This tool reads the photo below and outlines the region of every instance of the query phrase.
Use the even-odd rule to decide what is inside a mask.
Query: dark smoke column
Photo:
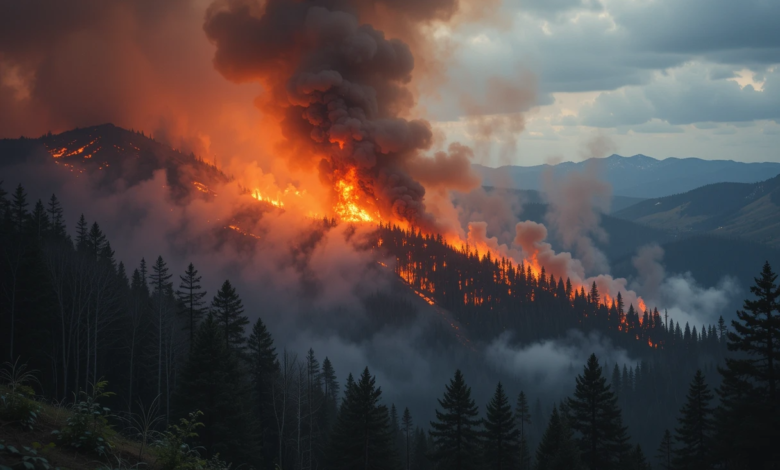
[[[257,81],[263,84],[270,98],[263,109],[281,118],[283,134],[288,142],[287,158],[318,166],[321,180],[331,188],[351,170],[355,169],[362,200],[374,205],[383,217],[395,217],[423,227],[432,227],[434,221],[423,205],[424,187],[409,175],[409,164],[431,146],[432,132],[427,121],[405,119],[398,117],[415,103],[407,87],[415,63],[409,47],[399,40],[389,39],[370,25],[359,23],[357,11],[362,2],[312,1],[270,0],[262,6],[256,3],[241,1],[215,2],[208,10],[204,27],[207,36],[216,46],[214,65],[222,75],[235,82]]]

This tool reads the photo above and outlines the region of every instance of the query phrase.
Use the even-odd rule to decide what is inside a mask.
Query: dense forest
[[[388,226],[378,227],[373,247],[396,259],[395,273],[414,289],[451,312],[468,330],[474,342],[484,342],[509,329],[520,344],[564,335],[568,330],[597,331],[640,360],[634,365],[603,364],[592,354],[572,385],[570,397],[553,403],[496,382],[490,401],[477,404],[464,374],[457,370],[432,407],[436,414],[431,422],[415,419],[405,406],[384,401],[381,386],[369,369],[340,383],[334,363],[310,350],[296,354],[277,344],[261,318],[250,324],[239,293],[227,279],[210,296],[195,265],[171,268],[160,255],[131,269],[117,259],[99,224],[81,217],[72,234],[65,225],[64,212],[56,197],[31,204],[20,185],[11,195],[0,189],[2,264],[0,318],[0,357],[6,361],[0,386],[0,427],[35,428],[38,402],[53,403],[70,411],[71,419],[52,436],[57,444],[108,462],[116,432],[145,441],[157,454],[156,466],[164,469],[225,468],[292,469],[590,469],[780,469],[780,428],[780,289],[769,264],[763,267],[737,320],[728,325],[683,326],[658,312],[623,305],[621,297],[604,303],[596,287],[574,289],[570,281],[532,272],[528,267],[450,247],[439,238]],[[7,450],[0,441],[0,466]]]

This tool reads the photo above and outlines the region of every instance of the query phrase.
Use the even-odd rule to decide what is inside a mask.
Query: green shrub
[[[157,457],[157,465],[163,470],[230,470],[230,465],[220,460],[217,454],[209,460],[202,459],[197,448],[192,448],[187,441],[198,437],[196,430],[205,425],[198,420],[203,412],[197,411],[189,414],[188,419],[182,418],[179,425],[172,425],[164,432],[159,440],[155,442],[155,446]]]
[[[38,403],[33,398],[35,394],[34,390],[29,384],[37,381],[34,370],[27,371],[27,364],[19,364],[19,359],[14,363],[6,362],[0,372],[0,379],[4,384],[0,391],[0,418],[6,421],[19,423],[22,427],[31,430],[36,422],[41,409]]]
[[[58,431],[53,431],[58,437],[61,444],[80,450],[96,453],[106,457],[112,446],[108,438],[114,433],[108,420],[110,409],[102,406],[99,402],[100,399],[115,395],[111,392],[104,392],[107,381],[100,381],[92,386],[92,393],[80,392],[81,400],[73,405],[70,416],[67,418],[65,427]]]

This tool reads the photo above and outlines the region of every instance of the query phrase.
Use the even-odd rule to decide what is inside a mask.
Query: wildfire
[[[357,185],[356,168],[351,168],[336,184],[334,188],[337,194],[337,200],[334,209],[335,214],[343,221],[354,223],[360,222],[369,223],[378,221],[380,218],[378,213],[373,214],[361,206],[361,200]]]

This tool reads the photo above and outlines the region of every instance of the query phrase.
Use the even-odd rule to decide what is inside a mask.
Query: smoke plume
[[[334,190],[339,182],[356,177],[356,185],[369,212],[378,212],[383,218],[405,221],[430,230],[436,229],[435,219],[424,207],[425,188],[412,174],[436,187],[473,188],[477,180],[467,163],[469,155],[462,146],[451,147],[449,154],[441,153],[428,160],[422,154],[432,146],[433,134],[427,121],[402,117],[415,105],[409,86],[415,62],[410,47],[399,39],[390,39],[369,24],[361,24],[358,14],[366,6],[359,2],[322,1],[302,3],[285,0],[270,0],[261,8],[252,2],[216,2],[208,9],[204,30],[216,48],[214,66],[228,79],[236,82],[257,81],[268,91],[261,109],[279,118],[285,142],[283,152],[293,164],[318,168],[321,181]],[[416,2],[407,13],[412,21],[424,20],[449,11],[446,2]],[[404,11],[402,4],[377,2],[392,10]]]
[[[722,278],[715,287],[703,287],[694,279],[690,272],[668,276],[662,263],[664,252],[663,248],[655,244],[642,247],[632,260],[638,276],[631,284],[646,300],[668,310],[669,315],[677,321],[695,326],[714,324],[740,290],[736,280],[727,276]]]

